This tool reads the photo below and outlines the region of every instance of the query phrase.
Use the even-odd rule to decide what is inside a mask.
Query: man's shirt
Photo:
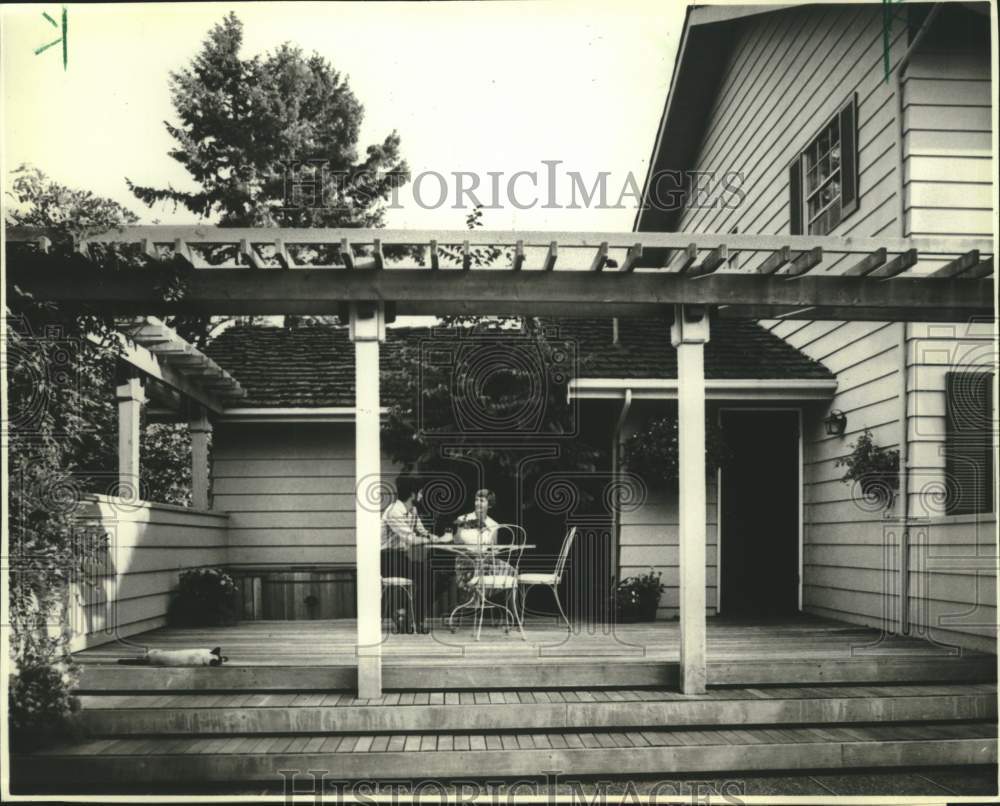
[[[383,512],[382,517],[381,550],[395,549],[404,550],[415,544],[423,543],[430,535],[419,519],[416,507],[408,511],[403,501],[396,500]]]

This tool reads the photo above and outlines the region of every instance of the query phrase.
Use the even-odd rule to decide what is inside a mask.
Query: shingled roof
[[[345,327],[311,326],[295,328],[238,326],[227,329],[206,348],[206,353],[234,376],[249,393],[241,405],[249,407],[346,407],[354,403],[354,353]],[[582,378],[677,378],[676,352],[669,339],[669,326],[653,319],[620,319],[618,344],[614,344],[612,319],[546,319],[554,338],[571,343],[576,354],[574,376]],[[712,336],[705,349],[705,370],[707,379],[833,379],[831,371],[752,321],[718,320],[712,324]],[[418,339],[441,337],[426,328],[389,328],[382,355],[382,371],[401,360],[401,347]],[[394,389],[385,387],[382,394],[387,403],[394,402]]]

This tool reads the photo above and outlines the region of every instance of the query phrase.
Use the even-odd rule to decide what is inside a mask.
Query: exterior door
[[[800,494],[799,415],[798,410],[753,410],[723,409],[720,416],[731,455],[721,470],[721,557],[721,615],[734,618],[780,618],[798,611]]]

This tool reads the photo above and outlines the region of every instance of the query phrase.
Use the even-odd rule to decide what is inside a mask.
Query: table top
[[[447,543],[438,542],[422,544],[427,548],[458,553],[474,554],[475,553],[499,553],[525,549],[533,549],[537,546],[533,544],[526,544],[522,545],[514,544],[468,544],[451,542]]]

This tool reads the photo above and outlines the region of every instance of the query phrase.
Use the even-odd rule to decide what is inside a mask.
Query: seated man
[[[428,579],[423,547],[427,543],[439,540],[422,525],[417,507],[422,497],[422,488],[417,480],[408,476],[400,476],[396,482],[396,500],[385,509],[382,516],[381,551],[381,576],[386,577],[401,577],[410,579],[412,583],[414,629],[422,634],[430,631],[425,622],[427,607]],[[400,609],[398,602],[391,602],[395,630],[407,631],[405,610]]]

